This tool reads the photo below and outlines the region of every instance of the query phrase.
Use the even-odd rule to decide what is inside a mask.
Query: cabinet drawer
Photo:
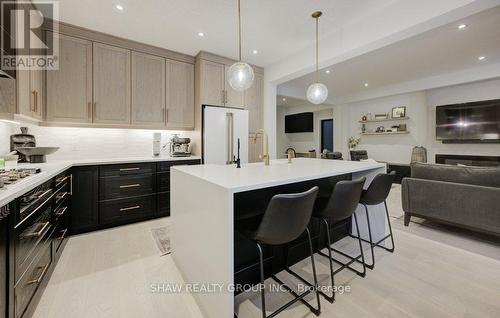
[[[123,176],[143,174],[151,174],[156,172],[154,163],[138,163],[134,164],[130,164],[110,165],[105,165],[100,167],[100,177],[117,176]]]
[[[157,163],[157,168],[158,172],[166,172],[170,171],[170,167],[172,166],[181,165],[196,165],[200,164],[200,160],[198,159],[194,159],[192,160],[188,160],[170,161],[166,161]]]
[[[37,289],[46,275],[52,262],[50,244],[39,256],[39,258],[32,263],[24,274],[14,288],[15,298],[15,317],[22,317],[23,314]]]
[[[157,204],[158,214],[164,216],[170,216],[170,192],[166,192],[162,193],[158,193],[157,198]]]
[[[61,246],[63,242],[66,238],[69,233],[68,234],[69,221],[68,223],[69,218],[67,213],[65,213],[58,219],[57,224],[51,238],[53,246],[54,252],[58,253]]]
[[[170,191],[170,172],[163,172],[157,174],[157,192],[165,192]]]
[[[16,281],[19,279],[20,275],[24,272],[31,262],[33,258],[43,247],[46,243],[51,232],[52,232],[53,226],[51,222],[52,210],[49,204],[34,220],[25,226],[15,228],[14,245],[15,273]]]
[[[109,201],[100,203],[100,212],[99,214],[100,224],[112,224],[130,221],[153,215],[155,214],[156,207],[155,202],[156,195],[148,195],[146,196]]]
[[[151,194],[154,192],[154,174],[147,174],[145,175],[135,175],[120,177],[112,177],[100,178],[100,200],[106,200],[123,198]]]
[[[54,196],[54,207],[56,207],[56,208],[64,202],[70,197],[70,187],[69,183],[65,183],[64,185],[59,188],[56,192]]]

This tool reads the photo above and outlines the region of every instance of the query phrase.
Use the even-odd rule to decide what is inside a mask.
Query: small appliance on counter
[[[190,142],[191,142],[190,138],[181,138],[178,134],[174,134],[171,139],[170,142],[170,156],[175,157],[187,157],[191,156],[190,147]]]
[[[26,127],[21,127],[21,134],[17,134],[11,135],[11,151],[19,153],[19,162],[40,163],[46,162],[46,156],[55,152],[60,148],[58,147],[36,147],[36,140],[34,136],[27,133],[29,129]]]
[[[21,127],[21,134],[14,134],[10,136],[10,151],[17,151],[18,146],[19,147],[35,147],[36,145],[36,140],[34,135],[28,134],[28,128],[26,127]],[[27,162],[27,159],[25,155],[21,153],[19,153],[19,162]]]

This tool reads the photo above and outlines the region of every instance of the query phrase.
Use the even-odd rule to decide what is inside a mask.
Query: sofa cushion
[[[458,183],[494,187],[500,187],[500,167],[484,167],[462,166],[435,164],[413,163],[411,166],[411,174],[412,178]]]

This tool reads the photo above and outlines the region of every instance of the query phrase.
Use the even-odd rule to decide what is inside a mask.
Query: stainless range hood
[[[0,78],[16,79],[15,78],[15,71],[8,71],[6,72],[2,70],[0,70]]]

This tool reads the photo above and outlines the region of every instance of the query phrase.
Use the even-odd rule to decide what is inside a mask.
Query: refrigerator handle
[[[233,113],[229,112],[226,113],[227,133],[227,159],[226,164],[232,164],[234,161],[234,152],[233,148],[234,140],[234,128]]]

